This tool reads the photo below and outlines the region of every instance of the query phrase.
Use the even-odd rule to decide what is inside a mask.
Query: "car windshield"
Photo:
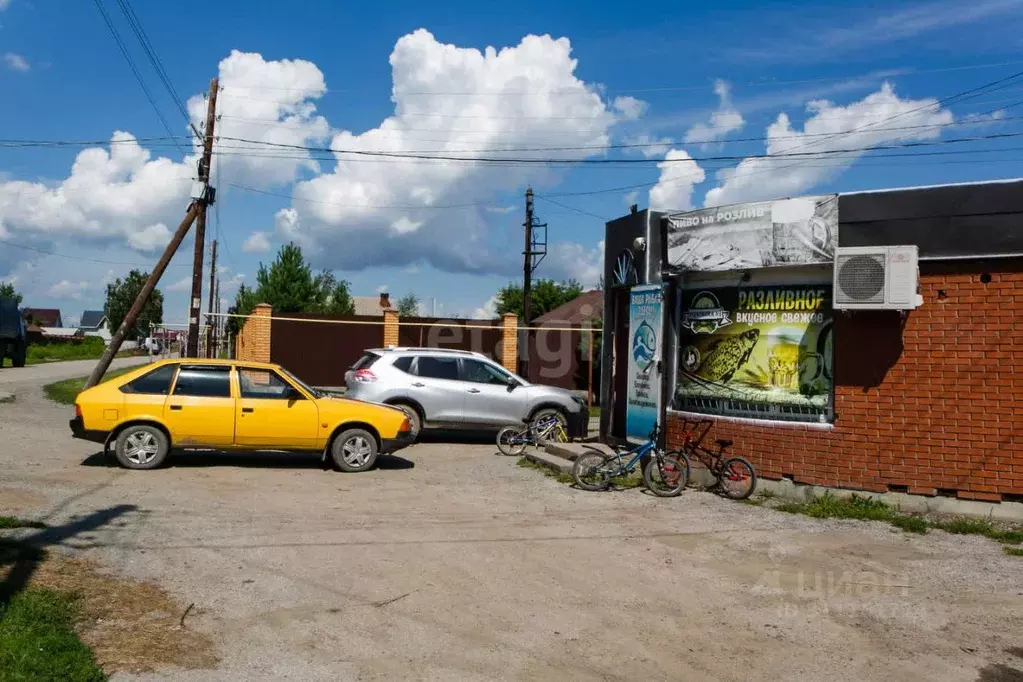
[[[289,380],[296,384],[315,397],[325,397],[326,393],[313,388],[308,385],[286,369],[281,366],[280,370]]]

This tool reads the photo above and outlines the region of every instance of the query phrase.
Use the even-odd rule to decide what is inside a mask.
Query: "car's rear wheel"
[[[166,435],[159,429],[153,426],[140,424],[127,426],[118,434],[114,450],[117,461],[124,468],[139,470],[155,469],[163,464],[169,452],[169,443]]]
[[[422,420],[417,410],[412,406],[405,404],[395,404],[394,407],[401,410],[409,420],[411,435],[413,442],[417,439],[422,427]]]
[[[348,429],[339,434],[334,440],[331,447],[331,455],[336,466],[342,471],[351,473],[365,471],[371,469],[376,461],[379,449],[375,437],[367,431],[362,429]]]

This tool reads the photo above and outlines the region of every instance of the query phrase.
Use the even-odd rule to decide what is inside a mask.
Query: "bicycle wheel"
[[[499,449],[503,454],[511,456],[521,455],[525,451],[526,441],[523,431],[517,427],[511,426],[502,428],[498,433],[496,441]]]
[[[670,452],[660,456],[651,458],[643,472],[644,483],[651,492],[660,497],[671,497],[678,496],[688,484],[691,473],[691,465],[687,456],[679,452]]]
[[[739,457],[734,457],[723,462],[718,473],[718,483],[725,496],[731,499],[740,500],[747,499],[754,492],[757,480],[756,474],[752,464],[746,459]]]
[[[573,477],[578,487],[584,490],[593,491],[603,490],[607,488],[612,477],[612,462],[614,458],[597,451],[589,451],[579,456],[575,461],[572,472]]]

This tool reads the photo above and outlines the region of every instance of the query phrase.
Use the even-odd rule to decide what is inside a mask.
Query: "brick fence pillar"
[[[236,354],[237,360],[260,362],[271,362],[271,349],[272,307],[264,302],[256,305],[251,315],[246,321],[238,337]]]
[[[503,328],[501,363],[505,368],[512,372],[517,372],[518,352],[517,315],[513,313],[506,313],[502,316]]]
[[[385,348],[391,346],[397,346],[399,341],[399,315],[396,310],[390,309],[384,311],[383,315],[384,319],[383,340],[383,345]]]

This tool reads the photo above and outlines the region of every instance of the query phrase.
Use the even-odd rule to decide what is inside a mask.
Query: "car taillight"
[[[368,383],[376,381],[377,377],[370,370],[366,369],[362,369],[355,371],[353,378],[357,381],[363,383]]]
[[[80,405],[76,403],[75,406],[75,414],[76,418],[80,418],[83,416],[82,411]]]

